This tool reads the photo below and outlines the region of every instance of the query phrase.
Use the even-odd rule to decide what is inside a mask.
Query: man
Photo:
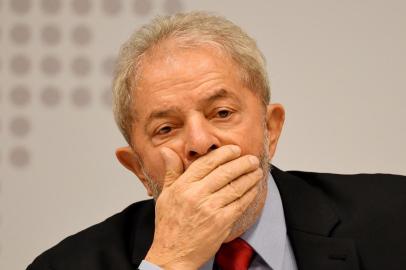
[[[160,17],[137,31],[123,47],[120,53],[114,87],[114,113],[119,127],[129,145],[116,150],[116,155],[120,162],[141,180],[152,200],[137,203],[103,222],[66,239],[37,258],[27,269],[274,269],[404,269],[406,265],[406,232],[405,195],[406,177],[383,175],[358,175],[350,176],[296,172],[283,172],[269,165],[274,154],[284,121],[284,110],[281,104],[270,104],[270,92],[264,60],[254,41],[238,27],[224,18],[199,12]]]

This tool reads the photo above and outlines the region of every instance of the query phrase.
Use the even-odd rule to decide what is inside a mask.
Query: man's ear
[[[125,146],[127,147],[121,147],[117,149],[116,150],[116,156],[120,163],[126,168],[134,173],[140,180],[146,189],[149,196],[152,196],[152,191],[149,185],[145,175],[142,169],[141,162],[136,154],[130,146]]]
[[[267,106],[266,119],[267,128],[269,136],[269,153],[270,157],[268,158],[272,159],[275,153],[275,152],[279,138],[281,134],[285,118],[285,112],[284,107],[280,104],[271,104]]]

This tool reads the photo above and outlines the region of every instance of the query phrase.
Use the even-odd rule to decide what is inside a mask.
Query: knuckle
[[[235,197],[240,198],[243,194],[243,192],[237,187],[236,186],[233,182],[232,182],[228,184],[228,188],[230,193]]]
[[[225,147],[225,154],[228,156],[234,156],[238,151],[236,147],[234,146],[227,146],[229,147]]]
[[[216,167],[216,163],[214,159],[206,156],[201,159],[193,163],[193,167],[197,170],[202,171],[209,171]]]
[[[254,167],[254,168],[259,166],[259,161],[258,157],[257,157],[254,155],[249,155],[245,156],[245,162],[246,162],[248,167]]]
[[[228,179],[229,178],[231,177],[233,173],[232,169],[228,166],[224,165],[220,165],[219,167],[219,171],[220,171],[222,176]]]
[[[213,212],[214,206],[212,203],[208,203],[201,205],[199,208],[200,212],[205,216],[208,217],[212,216],[214,211]]]
[[[206,168],[212,168],[216,167],[217,164],[216,159],[210,156],[205,156],[205,158],[204,158],[202,163],[203,163],[202,165]]]
[[[192,206],[196,205],[197,201],[197,196],[195,196],[191,193],[184,193],[182,200],[184,203],[190,206]]]
[[[192,179],[199,179],[203,177],[207,174],[207,172],[211,171],[210,165],[206,164],[208,163],[200,162],[193,162],[189,169],[189,174],[191,175]]]
[[[205,171],[209,169],[210,168],[210,164],[207,162],[203,162],[196,164],[196,166],[195,166],[198,171]]]

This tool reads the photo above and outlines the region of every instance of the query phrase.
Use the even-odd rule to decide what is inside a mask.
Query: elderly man
[[[406,269],[406,248],[402,247],[406,240],[406,178],[401,176],[377,175],[358,175],[350,176],[297,172],[284,172],[270,166],[284,122],[284,110],[281,104],[270,104],[270,92],[264,58],[253,40],[237,26],[224,18],[199,12],[157,18],[137,31],[121,49],[114,86],[114,112],[117,123],[129,145],[116,150],[116,155],[120,162],[137,176],[154,199],[133,204],[122,212],[105,221],[66,239],[37,258],[28,269],[229,269],[271,269],[275,270],[298,269]]]

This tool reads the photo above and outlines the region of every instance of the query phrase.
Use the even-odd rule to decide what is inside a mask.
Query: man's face
[[[211,48],[181,49],[166,47],[155,52],[152,56],[148,55],[143,62],[142,73],[134,94],[134,102],[136,118],[133,128],[132,138],[134,150],[138,155],[145,170],[157,185],[161,187],[165,170],[163,161],[160,157],[159,148],[164,147],[170,148],[178,154],[182,161],[185,169],[195,160],[199,157],[218,147],[229,144],[240,145],[243,154],[252,154],[260,157],[264,147],[264,134],[266,110],[261,103],[259,96],[255,94],[244,86],[239,78],[238,70],[234,63],[228,58]]]
[[[142,68],[134,94],[135,120],[133,124],[132,135],[133,148],[128,146],[117,149],[116,154],[121,163],[127,168],[135,173],[145,186],[149,194],[157,198],[162,189],[165,173],[165,163],[159,150],[163,147],[170,148],[180,157],[184,171],[198,158],[219,147],[231,144],[241,147],[241,155],[251,154],[259,158],[264,174],[264,179],[258,183],[259,192],[248,208],[234,224],[227,242],[244,232],[257,218],[264,204],[267,188],[266,180],[268,164],[274,153],[284,120],[284,108],[278,104],[269,105],[265,109],[258,95],[243,85],[240,79],[239,70],[233,61],[215,49],[208,47],[202,47],[191,49],[180,49],[169,44],[150,53],[143,59]]]

